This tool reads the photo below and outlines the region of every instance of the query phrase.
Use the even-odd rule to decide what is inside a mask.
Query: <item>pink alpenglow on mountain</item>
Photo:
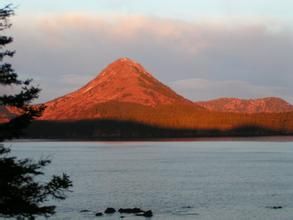
[[[11,119],[15,117],[21,113],[18,109],[14,107],[0,106],[0,123],[4,123],[9,121]]]
[[[293,111],[293,106],[279,98],[248,99],[250,100],[231,98],[224,98],[200,102],[192,102],[176,93],[171,89],[156,79],[138,63],[128,58],[121,58],[106,67],[97,77],[81,88],[73,92],[48,102],[45,104],[47,108],[38,120],[69,120],[100,119],[113,117],[126,119],[133,118],[134,112],[137,117],[144,117],[151,114],[156,111],[159,112],[162,106],[166,112],[166,106],[171,117],[178,117],[172,113],[179,112],[187,117],[192,111],[215,112],[247,113],[251,114],[256,113],[277,113]],[[19,115],[19,111],[13,108],[0,106],[0,123],[6,122],[17,115]]]
[[[85,111],[95,105],[108,102],[133,103],[145,106],[155,107],[159,105],[178,104],[192,104],[192,102],[179,95],[156,79],[139,64],[136,62],[127,58],[121,58],[106,67],[96,78],[80,89],[76,91],[46,103],[47,108],[44,113],[41,119],[47,120],[88,119],[99,118],[99,113],[94,111]],[[86,116],[83,112],[87,112]]]
[[[208,101],[195,102],[195,104],[202,106],[211,111],[225,112],[244,113],[273,113],[288,112],[293,111],[293,105],[290,104],[284,100],[280,98],[272,97],[267,97],[269,98],[251,99],[226,98],[224,98],[216,99]]]

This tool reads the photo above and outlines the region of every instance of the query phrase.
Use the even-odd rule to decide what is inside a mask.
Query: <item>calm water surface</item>
[[[70,175],[74,183],[74,187],[67,200],[58,203],[57,215],[51,219],[98,219],[92,214],[97,211],[102,211],[107,207],[121,208],[136,207],[154,210],[154,220],[178,219],[223,220],[261,219],[265,220],[288,219],[293,220],[293,141],[278,141],[269,142],[252,140],[254,141],[207,141],[185,142],[17,142],[7,143],[7,146],[11,146],[14,155],[21,157],[30,157],[36,159],[49,157],[53,162],[46,170],[46,174],[53,174],[65,172]],[[120,219],[120,215],[118,215],[99,217],[99,219]],[[145,219],[142,217],[137,217],[125,215],[125,219]],[[282,206],[282,209],[276,210],[267,208],[271,206]],[[93,211],[93,213],[80,213],[83,208]]]

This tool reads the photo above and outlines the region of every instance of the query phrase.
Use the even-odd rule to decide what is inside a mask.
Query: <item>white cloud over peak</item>
[[[146,67],[154,76],[164,82],[177,81],[176,86],[180,80],[191,79],[193,89],[184,88],[184,93],[188,98],[205,99],[210,99],[216,96],[243,96],[247,97],[266,96],[283,96],[292,99],[293,89],[293,64],[291,60],[293,56],[293,32],[287,26],[272,20],[236,19],[232,21],[206,19],[192,22],[143,16],[98,15],[79,13],[70,13],[61,15],[51,15],[35,17],[19,17],[14,20],[13,34],[15,38],[14,47],[17,53],[13,61],[17,70],[28,74],[27,76],[37,79],[43,89],[42,100],[48,100],[62,94],[66,91],[79,88],[85,80],[94,78],[101,69],[111,62],[118,58],[127,56],[136,60]],[[194,97],[194,88],[203,91]]]

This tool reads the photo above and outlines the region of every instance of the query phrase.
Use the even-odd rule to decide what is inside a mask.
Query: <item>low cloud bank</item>
[[[30,17],[20,16],[15,18],[13,33],[15,40],[13,47],[18,51],[13,61],[17,70],[25,76],[33,77],[43,88],[41,99],[43,101],[54,98],[79,87],[96,76],[98,72],[108,64],[118,58],[127,56],[136,60],[141,63],[160,80],[164,82],[175,82],[170,84],[175,89],[189,98],[198,100],[215,98],[221,96],[238,96],[247,98],[262,96],[281,96],[288,99],[292,103],[293,83],[293,36],[292,31],[284,25],[275,23],[269,20],[265,21],[239,20],[229,22],[225,21],[200,20],[192,22],[141,16],[97,15],[77,13],[61,15],[50,15],[38,17]]]

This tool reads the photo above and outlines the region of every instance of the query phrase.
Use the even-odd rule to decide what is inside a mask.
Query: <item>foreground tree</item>
[[[31,218],[32,219],[36,216],[42,216],[49,217],[55,213],[55,206],[43,204],[51,199],[62,200],[66,198],[65,194],[72,187],[72,183],[67,175],[57,176],[53,176],[49,181],[45,182],[36,181],[37,177],[44,175],[43,169],[50,163],[50,160],[41,160],[36,162],[30,159],[19,159],[10,155],[10,150],[0,143],[0,216],[5,217]],[[45,107],[42,106],[32,106],[31,101],[37,98],[40,91],[40,89],[31,85],[32,80],[20,80],[17,73],[13,69],[11,64],[3,62],[6,57],[13,57],[14,51],[6,50],[5,46],[13,41],[12,37],[5,36],[0,34],[0,92],[7,86],[13,87],[18,92],[6,94],[0,93],[0,105],[17,111],[17,117],[13,118],[8,122],[0,124],[0,142],[9,139],[19,137],[24,128],[28,126],[31,121],[36,117],[40,116]],[[14,14],[14,10],[11,5],[0,8],[0,33],[2,33],[11,26],[9,19]]]

